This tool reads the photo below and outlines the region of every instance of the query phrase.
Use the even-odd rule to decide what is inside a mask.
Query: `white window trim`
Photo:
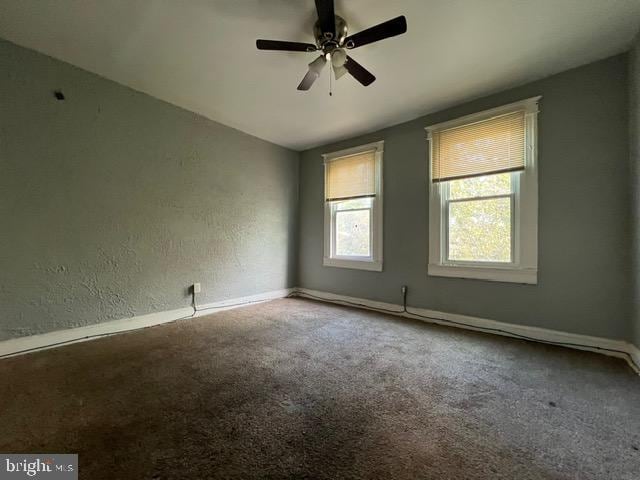
[[[332,208],[330,203],[326,201],[327,170],[325,166],[324,182],[325,186],[324,207],[324,251],[323,266],[374,271],[382,272],[383,266],[383,192],[382,167],[384,147],[384,141],[379,141],[322,155],[324,164],[328,163],[339,158],[368,151],[375,150],[376,191],[376,195],[373,199],[371,230],[371,238],[372,256],[367,259],[363,259],[355,257],[331,257],[331,245],[333,236],[331,231],[332,219]]]
[[[427,160],[429,175],[429,247],[428,274],[432,276],[453,277],[528,284],[537,284],[538,256],[538,187],[537,156],[537,125],[538,103],[542,97],[538,96],[528,99],[426,127],[429,152]],[[505,114],[525,108],[525,133],[526,137],[525,170],[511,177],[517,179],[514,185],[515,198],[514,209],[515,221],[513,243],[513,264],[490,264],[483,262],[452,262],[446,260],[446,227],[443,221],[443,211],[444,200],[443,189],[447,188],[446,182],[432,182],[431,162],[433,132],[455,127]]]

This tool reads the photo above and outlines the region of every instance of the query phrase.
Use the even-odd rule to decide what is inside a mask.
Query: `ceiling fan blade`
[[[368,86],[376,80],[376,77],[362,66],[354,60],[349,56],[347,56],[347,60],[344,65],[344,66],[349,73],[364,86]]]
[[[335,21],[334,0],[315,0],[316,8],[317,10],[320,27],[323,33],[331,33],[331,38],[335,37]]]
[[[313,52],[317,50],[316,46],[312,44],[306,43],[283,41],[258,39],[256,42],[256,47],[260,50],[294,51],[297,52]]]
[[[346,38],[344,44],[348,48],[352,49],[391,37],[405,33],[407,29],[406,17],[400,16],[393,19],[362,31]]]
[[[298,86],[296,90],[305,91],[309,90],[315,81],[319,77],[319,73],[312,70],[309,70],[304,77]]]
[[[321,71],[325,65],[327,61],[323,54],[322,55],[309,64],[309,69],[307,73],[303,79],[300,83],[297,88],[299,90],[305,91],[310,89],[313,84],[319,76]]]

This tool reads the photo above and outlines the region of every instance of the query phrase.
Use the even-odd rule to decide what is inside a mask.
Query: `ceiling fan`
[[[309,64],[309,70],[298,86],[298,90],[309,90],[328,61],[331,61],[336,80],[346,73],[350,74],[363,85],[367,86],[374,82],[376,77],[345,52],[383,39],[406,33],[407,29],[406,18],[402,15],[347,37],[348,26],[345,20],[334,13],[334,0],[315,0],[318,19],[314,27],[315,44],[284,41],[258,39],[255,44],[259,50],[271,50],[295,52],[312,52],[321,51],[322,53],[318,58]]]

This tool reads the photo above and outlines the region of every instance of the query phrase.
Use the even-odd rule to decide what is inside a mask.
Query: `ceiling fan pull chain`
[[[331,62],[330,65],[330,70],[329,75],[330,83],[329,96],[332,96],[332,82],[333,66]]]

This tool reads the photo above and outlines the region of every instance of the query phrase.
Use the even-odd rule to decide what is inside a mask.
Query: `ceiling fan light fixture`
[[[337,80],[346,74],[349,71],[343,66],[338,66],[340,67],[335,67],[333,68],[335,79]]]
[[[331,54],[331,61],[334,69],[342,68],[346,62],[347,58],[346,52],[341,48],[336,48]]]

